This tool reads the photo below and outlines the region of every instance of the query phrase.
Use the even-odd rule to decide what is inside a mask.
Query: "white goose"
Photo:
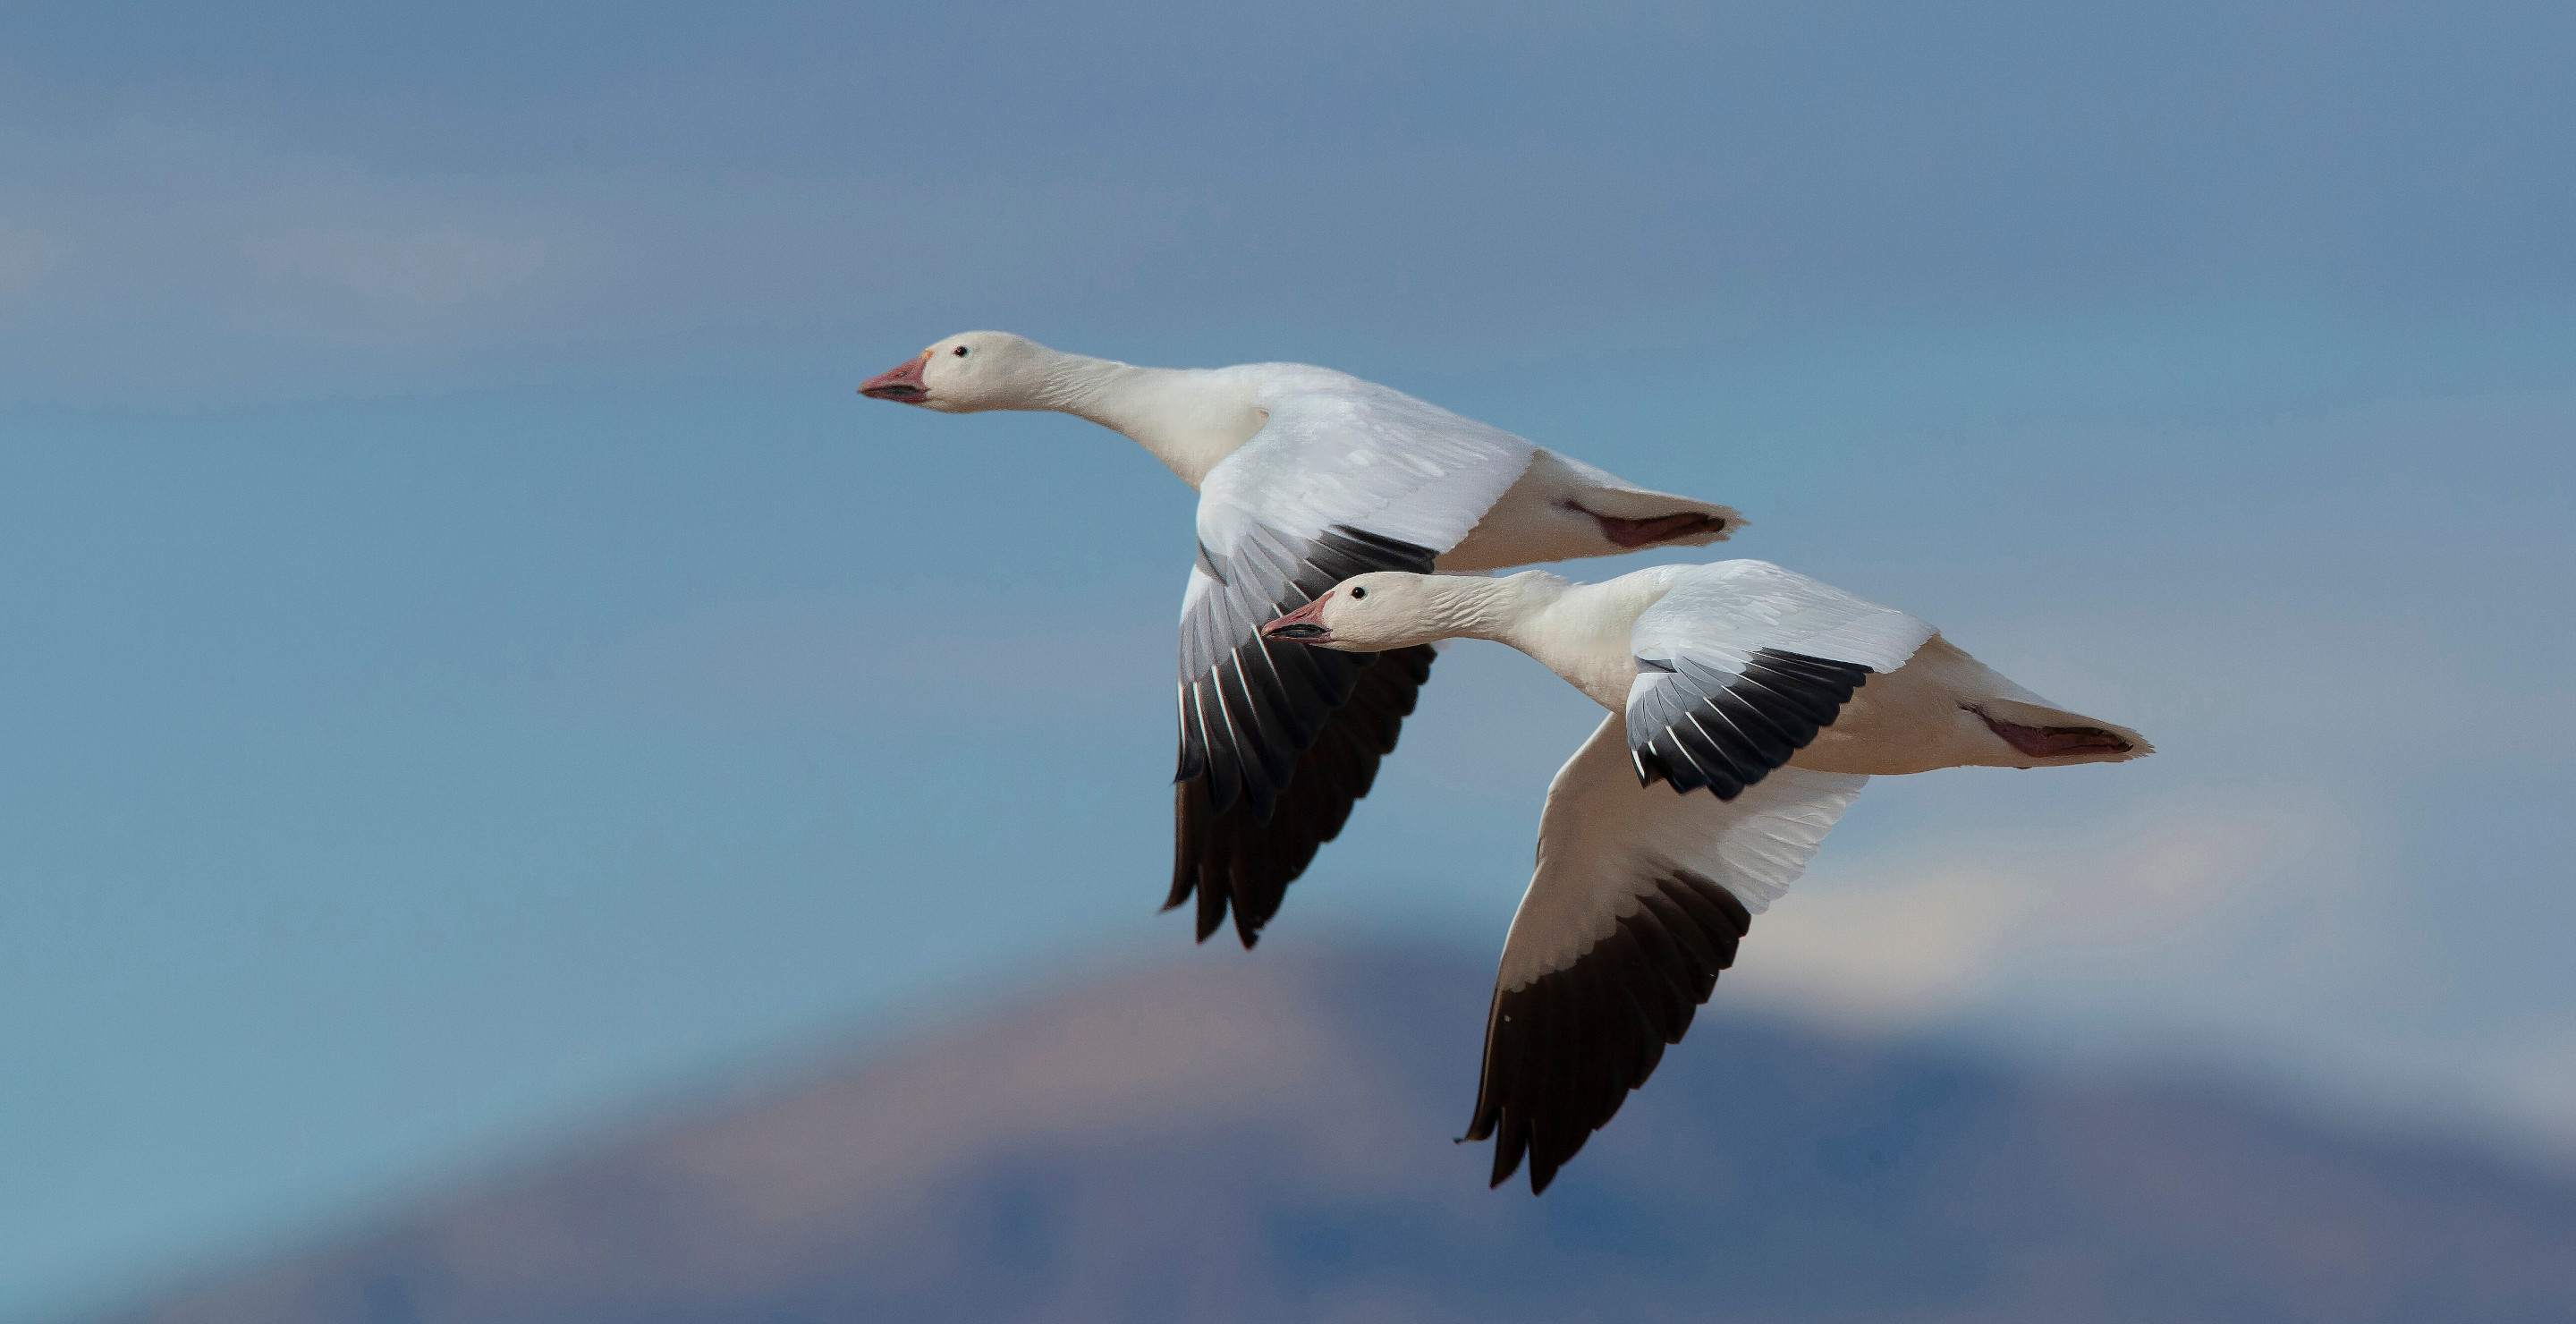
[[[1264,628],[1267,636],[1343,651],[1396,649],[1450,636],[1499,640],[1539,660],[1612,713],[1553,779],[1541,819],[1535,873],[1506,938],[1490,1012],[1478,1098],[1466,1139],[1498,1138],[1491,1180],[1499,1186],[1528,1154],[1536,1193],[1645,1080],[1668,1044],[1678,1042],[1751,922],[1795,880],[1869,776],[1966,765],[2025,767],[2128,760],[2153,751],[2137,732],[2057,708],[1979,663],[1920,620],[1761,561],[1656,567],[1591,586],[1537,572],[1477,581],[1383,572],[1356,576]]]
[[[1357,658],[1265,645],[1258,627],[1350,575],[1373,570],[1472,571],[1724,539],[1742,519],[1730,508],[1647,490],[1498,430],[1340,372],[1289,363],[1197,370],[1149,368],[1067,354],[1003,332],[970,332],[945,339],[860,387],[861,394],[950,413],[1048,409],[1084,418],[1128,435],[1199,492],[1198,552],[1181,613],[1175,870],[1166,910],[1198,895],[1197,936],[1204,942],[1231,913],[1247,948],[1321,845],[1338,834],[1356,800],[1367,793],[1433,660],[1428,646]]]

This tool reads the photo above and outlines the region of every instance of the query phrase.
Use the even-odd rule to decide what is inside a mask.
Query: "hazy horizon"
[[[1336,950],[1292,944],[1259,960],[1180,960],[1090,971],[949,1014],[907,1040],[809,1048],[794,1073],[746,1073],[722,1091],[588,1128],[551,1150],[463,1171],[314,1236],[136,1287],[93,1324],[320,1324],[542,1319],[549,1324],[716,1324],[741,1319],[1481,1321],[1693,1315],[1692,1303],[1720,1302],[1729,1320],[2035,1318],[2062,1324],[2412,1322],[2433,1302],[2447,1320],[2521,1322],[2576,1306],[2576,1267],[2549,1253],[2576,1232],[2576,1169],[2547,1173],[2456,1138],[2350,1125],[2202,1075],[2125,1080],[2029,1070],[1956,1045],[1836,1033],[1720,1002],[1538,1200],[1521,1180],[1487,1190],[1488,1149],[1449,1142],[1475,1079],[1487,980],[1483,958],[1390,945]]]

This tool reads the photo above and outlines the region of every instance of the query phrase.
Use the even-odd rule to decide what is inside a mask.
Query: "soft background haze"
[[[1950,1036],[2076,1070],[2233,1073],[2332,1114],[2462,1133],[2547,1164],[2576,1155],[2575,691],[2568,678],[2576,426],[2576,15],[2564,5],[2180,4],[2122,13],[2062,6],[1309,4],[1256,11],[990,3],[941,6],[11,6],[0,22],[0,827],[0,1316],[98,1306],[188,1267],[293,1238],[827,1035],[898,1036],[966,1000],[1187,945],[1187,919],[1151,915],[1168,876],[1171,629],[1190,549],[1190,493],[1124,440],[1062,416],[943,417],[856,399],[854,384],[947,332],[989,326],[1136,363],[1310,360],[1390,383],[1653,485],[1737,504],[1755,524],[1730,545],[1908,609],[2051,699],[2147,730],[2162,752],[2137,766],[1881,780],[1754,937],[1720,995],[1845,1025]],[[1447,655],[1378,791],[1290,896],[1274,934],[1494,948],[1518,896],[1545,780],[1597,718],[1584,700],[1517,654],[1470,644]]]

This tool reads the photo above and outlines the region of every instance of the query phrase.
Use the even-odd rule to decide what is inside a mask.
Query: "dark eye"
[[[967,356],[969,352],[969,348],[964,345],[958,345],[952,351],[955,357],[963,357]]]
[[[1351,591],[1351,597],[1356,600],[1365,598],[1366,594],[1365,588],[1355,586]]]

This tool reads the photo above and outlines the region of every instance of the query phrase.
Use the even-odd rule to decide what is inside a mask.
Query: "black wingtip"
[[[1247,791],[1220,810],[1213,795],[1213,772],[1175,790],[1175,862],[1170,905],[1198,896],[1198,940],[1204,942],[1232,916],[1244,948],[1254,947],[1257,934],[1276,915],[1288,885],[1304,873],[1322,845],[1340,834],[1356,802],[1368,794],[1384,757],[1393,751],[1401,722],[1414,708],[1416,692],[1427,678],[1436,654],[1428,645],[1380,654],[1318,654],[1342,664],[1315,698],[1329,710],[1264,815]]]
[[[1258,941],[1260,931],[1268,916],[1257,914],[1247,902],[1249,898],[1243,894],[1243,881],[1239,876],[1236,881],[1236,890],[1230,905],[1234,929],[1243,948],[1248,951],[1253,949]]]
[[[1751,776],[1740,783],[1723,787],[1714,782],[1705,783],[1694,786],[1686,786],[1677,781],[1669,782],[1677,794],[1686,796],[1695,790],[1705,790],[1722,802],[1730,802],[1742,794],[1745,789],[1758,784],[1768,776],[1770,769],[1754,771]]]
[[[1196,940],[1201,943],[1205,942],[1224,925],[1228,911],[1227,891],[1213,878],[1200,875],[1195,877],[1195,889],[1198,902],[1194,925]]]

